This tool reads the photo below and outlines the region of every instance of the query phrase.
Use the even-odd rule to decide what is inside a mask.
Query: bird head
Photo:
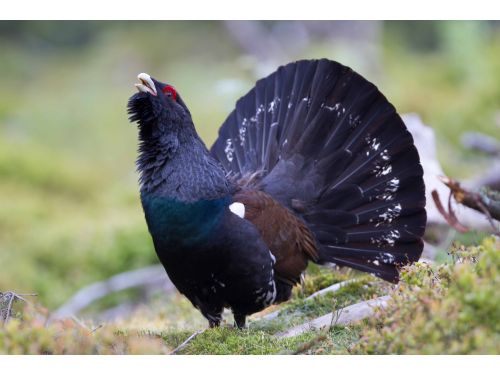
[[[176,89],[171,85],[160,82],[145,73],[138,74],[139,83],[135,84],[138,92],[131,96],[128,102],[128,110],[130,121],[138,123],[139,133],[139,153],[136,163],[140,173],[141,193],[149,194],[153,193],[185,201],[194,201],[198,199],[211,199],[220,197],[228,194],[228,184],[225,172],[209,154],[208,150],[196,131],[189,111]]]
[[[166,133],[174,131],[186,121],[191,122],[191,117],[190,112],[175,88],[171,85],[160,82],[156,80],[146,73],[141,73],[137,76],[139,83],[134,84],[138,91],[129,99],[128,106],[128,112],[130,116],[130,122],[138,122],[141,131],[151,134]]]

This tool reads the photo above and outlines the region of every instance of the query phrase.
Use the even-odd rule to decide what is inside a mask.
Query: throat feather
[[[195,202],[199,200],[208,200],[217,199],[228,195],[230,189],[229,182],[223,169],[209,154],[203,142],[197,137],[191,137],[182,141],[175,137],[161,137],[154,140],[148,140],[141,143],[140,152],[137,164],[140,173],[141,193],[145,193],[179,200],[187,202]]]

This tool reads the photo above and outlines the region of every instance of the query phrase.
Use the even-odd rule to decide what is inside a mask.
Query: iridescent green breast
[[[228,196],[222,198],[210,200],[201,200],[193,202],[185,202],[172,198],[151,195],[144,192],[141,197],[147,223],[156,246],[160,246],[163,248],[179,248],[195,246],[202,244],[210,240],[210,237],[221,222],[227,207],[231,202],[231,198]]]

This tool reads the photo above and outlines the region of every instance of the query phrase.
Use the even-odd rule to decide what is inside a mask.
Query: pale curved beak
[[[140,73],[137,77],[140,82],[141,83],[136,83],[135,86],[140,92],[146,92],[152,95],[157,96],[157,93],[155,85],[150,76],[146,73]]]

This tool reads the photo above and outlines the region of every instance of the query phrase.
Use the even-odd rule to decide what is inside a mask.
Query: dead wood
[[[277,337],[293,337],[314,329],[317,330],[333,325],[347,325],[369,317],[373,315],[375,307],[385,307],[390,297],[386,296],[380,297],[358,303],[341,309],[325,315],[303,324],[291,328],[286,331],[276,334]]]

